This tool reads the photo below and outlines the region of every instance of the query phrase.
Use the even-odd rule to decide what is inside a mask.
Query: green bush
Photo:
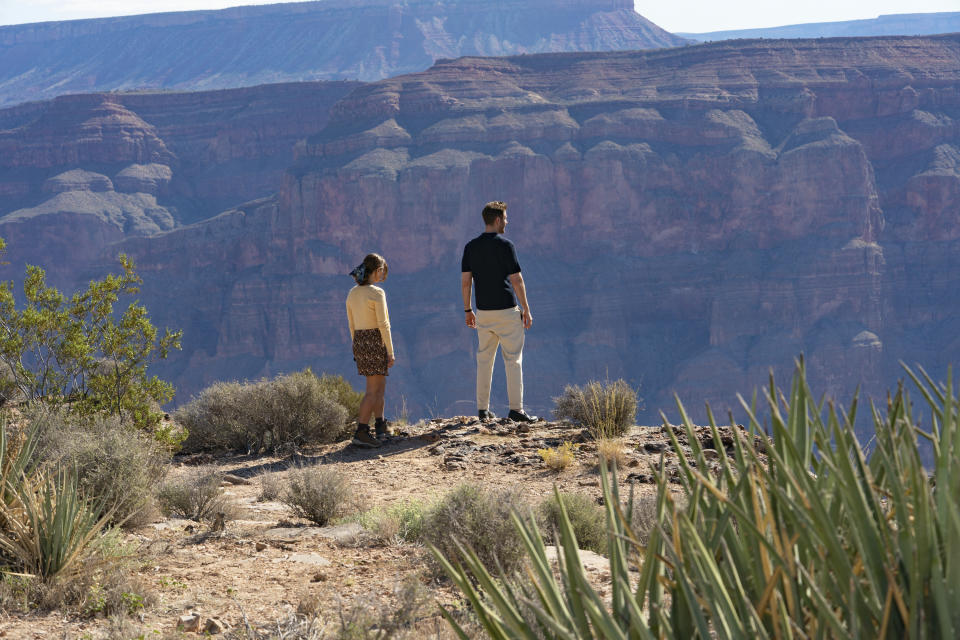
[[[559,531],[561,514],[560,503],[562,502],[581,549],[588,549],[600,554],[606,554],[608,532],[605,519],[605,512],[587,495],[580,493],[559,493],[546,498],[539,506],[538,510],[549,538],[552,539],[552,532]]]
[[[339,375],[322,374],[319,378],[319,387],[330,395],[342,406],[347,410],[347,415],[349,420],[355,420],[358,416],[360,404],[364,394],[353,389],[349,382]]]
[[[0,392],[5,401],[17,394],[31,403],[41,400],[50,404],[69,400],[71,409],[86,415],[103,411],[134,419],[140,427],[150,429],[159,422],[159,414],[151,405],[171,400],[174,392],[172,385],[147,374],[147,367],[153,360],[166,358],[172,349],[179,349],[182,332],[166,331],[161,337],[150,321],[145,308],[134,302],[117,318],[112,311],[120,296],[136,294],[142,281],[135,272],[133,263],[124,255],[119,255],[123,273],[91,282],[85,291],[76,293],[69,300],[57,289],[47,285],[45,271],[40,267],[28,266],[23,285],[24,307],[17,309],[12,281],[0,282],[0,366],[3,370]],[[0,253],[6,248],[0,238]]]
[[[321,465],[292,468],[288,474],[286,486],[280,497],[280,501],[289,507],[296,516],[305,518],[320,526],[324,526],[334,519],[343,515],[351,508],[356,506],[356,500],[347,476],[333,466]]]
[[[519,567],[523,557],[522,541],[513,525],[511,514],[516,511],[524,511],[525,507],[517,490],[490,491],[473,484],[464,483],[456,487],[440,499],[428,512],[423,525],[423,540],[448,557],[456,559],[461,558],[458,543],[472,548],[484,565],[496,572],[510,573]]]
[[[147,434],[123,423],[119,417],[111,415],[99,415],[83,421],[64,411],[35,411],[31,412],[31,422],[36,425],[41,435],[40,455],[47,465],[52,464],[75,470],[80,488],[84,494],[96,499],[104,509],[112,509],[112,523],[135,528],[147,523],[155,512],[154,493],[158,483],[164,476],[170,456],[169,450]]]
[[[335,385],[323,382],[309,370],[251,383],[219,383],[205,389],[199,396],[176,412],[175,418],[189,433],[181,448],[187,452],[221,448],[244,451],[280,450],[286,447],[334,442],[349,437],[348,413],[334,395]]]
[[[870,406],[874,432],[869,459],[854,434],[859,403],[855,399],[846,412],[822,405],[808,389],[801,360],[789,394],[780,392],[772,380],[765,398],[772,436],[764,433],[752,407],[743,405],[761,445],[755,451],[736,439],[733,457],[720,456],[718,474],[701,472],[710,467],[693,426],[679,404],[690,455],[669,429],[687,505],[675,502],[665,470],[657,474],[656,526],[643,547],[630,527],[630,513],[613,507],[620,503],[615,477],[612,483],[605,468],[601,473],[610,539],[611,592],[607,601],[592,588],[576,556],[565,552],[558,581],[545,557],[543,540],[535,525],[517,520],[538,589],[531,600],[521,600],[491,577],[476,554],[468,554],[465,569],[437,558],[469,600],[491,638],[532,637],[540,627],[559,637],[596,638],[769,638],[788,637],[951,638],[960,636],[960,590],[956,590],[956,570],[960,565],[960,418],[960,392],[949,375],[945,386],[906,370],[926,402],[924,420],[930,431],[921,430],[904,387],[888,398],[885,410]],[[576,538],[565,510],[561,508],[561,537],[564,550],[575,546]],[[637,551],[643,557],[639,579],[632,590],[628,558]],[[920,442],[933,445],[932,476],[924,466]],[[538,623],[532,626],[517,611],[532,604]],[[714,440],[721,438],[711,418]]]
[[[568,385],[561,396],[554,398],[555,406],[553,413],[559,419],[567,419],[590,430],[595,438],[615,438],[623,435],[633,426],[638,404],[637,392],[621,379],[611,382],[592,381],[583,386]]]
[[[389,544],[399,542],[417,542],[422,540],[425,518],[430,506],[425,502],[420,500],[409,500],[391,505],[384,508],[377,508],[363,513],[356,518],[357,522],[373,534],[378,541]]]

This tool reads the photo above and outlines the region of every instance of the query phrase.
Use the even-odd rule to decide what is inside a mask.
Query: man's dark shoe
[[[510,411],[507,417],[511,420],[515,422],[536,422],[539,418],[536,416],[530,416],[522,411],[510,410]]]
[[[354,445],[366,448],[376,448],[382,446],[382,443],[378,440],[367,430],[358,430],[355,433],[351,442]]]
[[[479,419],[484,420],[496,420],[496,415],[492,411],[488,410],[479,410],[478,415]]]

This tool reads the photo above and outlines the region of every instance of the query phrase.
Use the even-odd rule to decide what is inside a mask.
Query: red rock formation
[[[160,322],[185,329],[184,354],[161,370],[188,394],[215,379],[253,377],[304,366],[352,374],[342,303],[350,282],[344,274],[369,250],[382,252],[390,263],[389,293],[399,360],[387,388],[394,403],[403,395],[416,412],[469,411],[473,394],[472,335],[462,324],[457,271],[462,244],[482,229],[478,210],[494,197],[510,203],[509,235],[518,245],[535,317],[525,356],[529,408],[545,412],[566,383],[621,376],[642,387],[650,420],[670,407],[676,390],[696,413],[707,398],[722,417],[737,393],[765,384],[770,367],[784,380],[797,353],[805,352],[814,388],[847,399],[857,384],[875,394],[896,380],[899,359],[920,359],[935,371],[959,353],[954,296],[960,275],[956,214],[960,207],[960,134],[953,118],[960,110],[960,36],[939,37],[724,43],[653,52],[548,55],[445,61],[428,71],[359,87],[338,103],[327,126],[302,145],[278,195],[157,236],[131,239],[118,246],[134,255],[146,277],[143,297]]]

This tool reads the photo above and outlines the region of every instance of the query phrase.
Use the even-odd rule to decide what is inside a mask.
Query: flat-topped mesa
[[[436,59],[470,55],[503,55],[552,51],[595,51],[677,46],[689,41],[670,34],[636,13],[627,0],[333,0],[328,1],[241,7],[216,11],[193,11],[0,27],[0,105],[47,98],[68,92],[147,88],[199,90],[303,80],[378,79],[425,69]],[[119,59],[114,52],[125,51]]]

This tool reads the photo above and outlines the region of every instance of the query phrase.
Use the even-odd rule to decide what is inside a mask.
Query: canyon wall
[[[458,270],[463,243],[483,230],[479,212],[486,200],[503,199],[510,205],[507,234],[517,245],[534,315],[524,358],[528,409],[545,413],[566,384],[620,376],[639,387],[646,404],[640,421],[655,422],[661,409],[674,419],[673,394],[678,393],[699,420],[707,400],[722,420],[737,398],[766,383],[770,369],[785,383],[797,354],[804,353],[814,390],[848,401],[855,388],[876,399],[902,375],[897,361],[920,362],[937,376],[959,355],[956,291],[960,280],[960,36],[732,42],[644,52],[574,53],[442,61],[427,71],[356,87],[332,106],[326,125],[302,141],[276,195],[230,207],[214,217],[120,240],[76,265],[75,272],[102,272],[120,249],[134,256],[145,279],[142,297],[158,324],[185,329],[184,350],[155,371],[177,384],[181,402],[214,380],[252,378],[304,367],[343,374],[356,383],[342,302],[352,282],[345,274],[369,251],[381,252],[391,264],[387,289],[398,359],[387,388],[391,415],[405,402],[414,416],[473,412],[475,335],[463,325]],[[46,186],[50,193],[81,180],[93,191],[106,188],[102,179],[78,173]],[[150,136],[141,135],[130,161],[163,153]],[[506,409],[500,365],[494,383],[495,411]]]

